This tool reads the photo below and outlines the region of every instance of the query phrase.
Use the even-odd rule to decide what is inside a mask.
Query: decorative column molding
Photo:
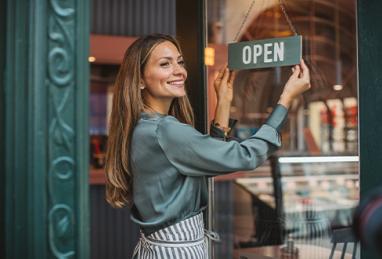
[[[74,45],[75,39],[74,28],[76,20],[75,15],[74,2],[69,2],[65,7],[61,6],[59,1],[55,0],[50,0],[48,11],[48,51],[47,55],[48,73],[46,79],[49,100],[48,105],[48,124],[49,130],[48,139],[48,160],[49,166],[47,178],[48,196],[48,217],[49,245],[51,253],[58,258],[66,258],[76,255],[75,241],[76,237],[75,232],[75,202],[73,194],[75,193],[75,176],[76,172],[75,153],[75,102],[73,102],[75,86],[75,52]]]
[[[6,42],[5,99],[6,143],[5,147],[6,159],[5,169],[6,189],[5,193],[6,205],[6,258],[89,258],[90,221],[89,217],[88,170],[89,159],[88,126],[89,65],[87,60],[89,44],[89,0],[76,1],[72,0],[63,1],[57,0],[7,0],[7,19]]]

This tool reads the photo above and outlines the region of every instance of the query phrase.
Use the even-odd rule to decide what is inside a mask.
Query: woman
[[[127,50],[115,82],[115,88],[109,133],[106,170],[107,181],[106,188],[107,201],[115,207],[131,206],[132,220],[140,225],[142,236],[134,253],[135,258],[207,258],[202,212],[207,207],[207,196],[206,177],[242,170],[252,170],[264,162],[271,153],[281,146],[278,131],[286,117],[287,110],[293,99],[309,88],[309,72],[303,61],[294,67],[294,71],[285,86],[279,101],[266,123],[251,137],[241,142],[233,141],[225,142],[229,129],[229,112],[233,95],[233,84],[234,74],[225,67],[219,74],[215,82],[215,88],[218,99],[215,118],[210,130],[216,138],[200,133],[192,127],[193,121],[192,109],[186,94],[185,84],[187,73],[179,45],[175,39],[166,35],[151,35],[137,39]]]

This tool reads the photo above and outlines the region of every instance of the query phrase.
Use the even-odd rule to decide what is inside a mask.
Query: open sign
[[[228,65],[230,69],[243,69],[260,68],[284,66],[299,64],[302,56],[302,36],[292,36],[294,37],[276,38],[253,41],[250,41],[228,44]]]

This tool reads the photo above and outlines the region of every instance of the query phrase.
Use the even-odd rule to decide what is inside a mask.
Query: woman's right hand
[[[235,76],[235,72],[228,69],[226,65],[220,71],[217,77],[214,82],[214,87],[217,98],[217,102],[214,122],[220,125],[221,127],[226,128],[228,127],[230,113],[231,103],[233,99],[233,83]]]
[[[236,73],[234,71],[230,71],[226,64],[219,72],[214,82],[214,87],[217,98],[217,101],[219,105],[221,103],[230,105],[233,99],[233,83],[235,76]]]
[[[301,59],[301,63],[298,65],[294,66],[292,70],[293,72],[289,79],[285,85],[279,101],[278,103],[283,105],[287,108],[289,108],[293,100],[304,92],[310,89],[311,85],[310,80],[310,72],[303,59]]]

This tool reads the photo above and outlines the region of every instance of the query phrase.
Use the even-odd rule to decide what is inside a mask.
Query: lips
[[[167,81],[168,84],[175,87],[183,87],[185,82],[184,80],[173,80],[171,81]]]

